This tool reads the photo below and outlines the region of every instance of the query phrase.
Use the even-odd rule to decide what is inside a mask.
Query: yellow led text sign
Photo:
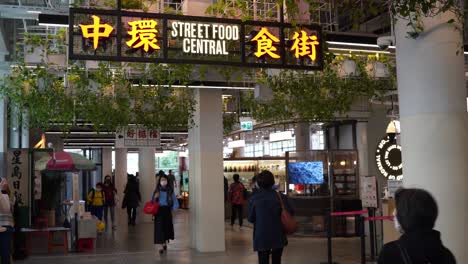
[[[116,61],[155,63],[203,64],[221,66],[233,66],[255,68],[269,68],[311,70],[323,70],[323,41],[320,26],[315,24],[305,25],[294,25],[286,23],[259,21],[245,21],[234,19],[188,16],[119,10],[103,10],[84,8],[70,8],[69,19],[70,23],[69,32],[69,59],[76,60]]]
[[[156,28],[157,24],[157,20],[138,20],[127,23],[131,26],[131,31],[128,31],[128,35],[132,36],[130,40],[125,43],[130,47],[136,49],[142,47],[145,52],[150,52],[150,47],[155,50],[159,50],[160,48],[157,43],[158,42],[157,37],[158,30]]]
[[[88,25],[84,25],[80,24],[81,30],[82,30],[82,34],[84,38],[92,38],[93,40],[93,45],[94,49],[97,49],[99,44],[99,39],[102,38],[108,38],[112,32],[113,31],[113,27],[107,24],[100,24],[100,17],[94,15],[92,16],[93,20],[93,24]]]
[[[182,49],[184,53],[212,55],[229,55],[227,48],[227,41],[239,41],[239,27],[236,25],[208,24],[199,23],[177,22],[172,22],[171,27],[171,37],[176,38],[182,38]]]

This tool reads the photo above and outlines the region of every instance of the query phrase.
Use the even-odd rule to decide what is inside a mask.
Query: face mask
[[[397,216],[396,209],[393,214],[394,216],[394,227],[398,232],[402,234],[403,232],[403,230],[398,220],[396,214]]]
[[[100,188],[96,188],[96,192],[97,191],[99,192],[103,190]]]
[[[162,181],[160,182],[161,186],[166,187],[167,185],[167,181]]]

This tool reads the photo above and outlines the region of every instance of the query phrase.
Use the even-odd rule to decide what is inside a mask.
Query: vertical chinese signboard
[[[140,62],[222,65],[247,67],[278,68],[313,70],[321,70],[323,66],[322,37],[320,25],[294,25],[286,23],[255,21],[244,21],[233,19],[188,16],[134,12],[121,10],[104,10],[71,8],[69,19],[69,55],[69,59]]]
[[[7,155],[8,159],[7,168],[7,179],[9,183],[12,194],[14,195],[19,206],[29,206],[29,156],[28,149],[9,149]]]

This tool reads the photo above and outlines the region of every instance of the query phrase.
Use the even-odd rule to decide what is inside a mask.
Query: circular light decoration
[[[378,145],[376,152],[376,160],[377,166],[382,175],[390,180],[402,180],[403,176],[402,175],[402,157],[401,146],[395,143],[387,136],[383,139],[382,139]]]

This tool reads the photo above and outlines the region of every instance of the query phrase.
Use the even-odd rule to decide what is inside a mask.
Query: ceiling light
[[[68,16],[66,15],[43,14],[42,14],[42,13],[38,15],[39,25],[42,26],[65,27],[68,27],[69,25]]]

